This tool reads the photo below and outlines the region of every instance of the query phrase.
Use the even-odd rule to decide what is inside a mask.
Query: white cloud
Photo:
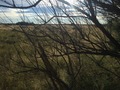
[[[0,13],[0,18],[5,19],[5,15],[8,17],[9,18],[14,22],[17,22],[17,20],[24,19],[25,19],[25,17],[29,19],[33,20],[33,18],[37,18],[37,16],[33,10],[31,9],[26,9],[22,10],[18,9],[5,9],[7,10],[3,12],[6,14],[4,15],[3,13]],[[52,17],[54,14],[53,10],[50,11],[51,8],[52,10],[51,5],[52,2],[52,5],[56,8],[57,4],[59,5],[59,8],[60,6],[62,10],[63,8],[62,3],[58,2],[58,0],[51,0],[51,2],[50,4],[49,0],[42,0],[37,7],[34,7],[34,8],[40,16],[42,18],[46,20],[46,19],[50,19],[46,16]],[[66,9],[68,14],[75,15],[77,15],[77,12],[72,8],[74,7],[69,6],[69,7],[65,5]],[[22,4],[22,3],[26,1],[26,0],[15,0],[15,2],[21,6]],[[58,9],[57,8],[56,11],[56,13],[62,15],[66,15],[64,14],[61,13],[63,12]],[[71,4],[74,4],[76,0],[65,0]],[[30,1],[32,3],[36,3],[34,2],[38,0],[36,0],[27,0]],[[1,7],[0,9],[3,11],[3,10]],[[27,5],[25,2],[24,5]],[[8,1],[10,0],[6,0]],[[22,2],[20,1],[24,1]],[[48,9],[49,7],[49,11]],[[43,8],[44,7],[46,8]]]

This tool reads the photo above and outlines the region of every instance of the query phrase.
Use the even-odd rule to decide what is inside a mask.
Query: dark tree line
[[[34,25],[34,23],[32,22],[17,22],[16,25]]]

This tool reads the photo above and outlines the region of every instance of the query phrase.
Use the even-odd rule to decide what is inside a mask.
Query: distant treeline
[[[0,23],[0,25],[34,25],[34,23],[32,22],[27,22],[21,21],[23,22],[11,23]]]
[[[33,25],[35,23],[31,22],[17,22],[16,25]]]

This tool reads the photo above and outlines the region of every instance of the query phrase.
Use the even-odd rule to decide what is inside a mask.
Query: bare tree
[[[98,19],[98,14],[100,14],[99,9],[101,12],[100,6],[98,2],[93,3],[94,0],[88,0],[78,1],[78,6],[76,5],[72,5],[72,6],[67,2],[63,0],[56,1],[56,8],[51,1],[49,1],[51,6],[51,8],[46,8],[49,10],[53,9],[52,10],[53,17],[55,17],[56,21],[59,24],[47,24],[49,21],[53,19],[53,18],[47,21],[41,16],[33,9],[33,10],[37,16],[38,17],[45,23],[43,24],[37,25],[33,25],[31,31],[31,27],[22,25],[19,25],[20,29],[16,28],[14,30],[24,34],[25,38],[25,41],[20,44],[13,44],[14,47],[16,51],[16,57],[13,55],[9,55],[11,62],[15,66],[6,66],[6,68],[15,74],[31,72],[35,71],[40,72],[42,72],[47,77],[45,79],[47,83],[47,85],[51,85],[53,90],[73,90],[82,89],[87,90],[90,88],[84,87],[81,82],[88,82],[88,84],[90,84],[88,80],[95,76],[96,78],[92,84],[93,84],[93,88],[90,89],[93,90],[94,86],[95,88],[99,90],[103,90],[104,85],[103,85],[99,79],[97,83],[97,78],[97,77],[101,75],[106,75],[106,78],[110,76],[107,74],[111,74],[120,79],[119,73],[119,69],[114,69],[115,66],[109,65],[105,65],[107,61],[108,62],[117,64],[116,68],[119,68],[119,60],[118,60],[120,56],[120,45],[119,41],[117,41],[114,35],[104,26],[106,25],[101,24]],[[30,3],[32,2],[26,0],[29,4],[29,6],[18,6],[16,5],[14,0],[11,1],[13,2],[1,1],[7,4],[5,5],[0,5],[1,7],[14,8],[25,9],[33,7],[40,4],[38,3],[42,0],[39,0],[34,3]],[[77,18],[77,20],[68,13],[70,12],[66,10],[67,6],[65,5],[67,5],[74,8],[78,13],[77,15],[81,18]],[[65,17],[59,14],[56,10],[57,7],[61,12],[63,14],[66,16],[70,24],[71,25],[68,25],[62,24],[60,17]],[[78,24],[78,21],[82,21],[80,20],[85,21],[85,25],[83,25],[79,22]],[[116,58],[111,61],[109,61],[111,60],[105,61],[111,57]],[[63,7],[59,6],[60,2],[62,2]],[[95,67],[99,67],[99,69],[94,69]],[[26,44],[27,48],[23,46]],[[33,52],[30,54],[29,56],[29,52]],[[47,15],[47,13],[44,14]],[[93,64],[94,68],[92,66]],[[101,5],[103,4],[102,2]],[[81,86],[78,85],[80,84]]]

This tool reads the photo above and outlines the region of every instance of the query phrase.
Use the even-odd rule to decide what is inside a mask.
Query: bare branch
[[[36,7],[42,0],[38,0],[38,1],[36,1],[34,4],[31,5],[28,5],[28,6],[16,6],[14,0],[13,0],[13,4],[10,4],[9,2],[6,2],[6,0],[4,3],[8,4],[8,5],[0,5],[0,7],[13,8],[13,9],[27,9],[28,8]],[[10,6],[9,6],[10,5]]]

